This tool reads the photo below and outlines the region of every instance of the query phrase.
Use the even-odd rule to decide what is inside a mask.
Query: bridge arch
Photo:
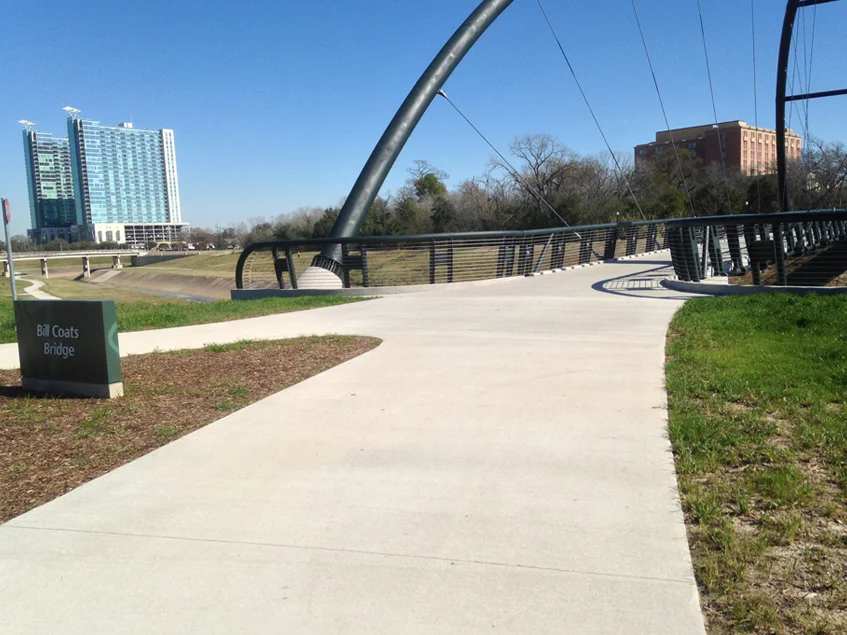
[[[377,144],[351,190],[330,233],[330,238],[347,237],[356,235],[395,161],[422,117],[445,83],[467,53],[496,19],[512,4],[513,0],[483,0],[442,48],[417,82],[395,115]],[[330,245],[314,258],[312,265],[329,271],[339,277],[341,273],[341,247]]]

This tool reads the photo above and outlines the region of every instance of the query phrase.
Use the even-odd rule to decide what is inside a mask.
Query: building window
[[[663,147],[660,146],[656,148],[656,152],[659,153],[661,153],[663,151]]]

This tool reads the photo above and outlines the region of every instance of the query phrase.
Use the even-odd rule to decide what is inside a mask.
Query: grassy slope
[[[146,265],[137,269],[138,270],[162,273],[174,273],[184,275],[200,275],[210,277],[222,277],[234,279],[236,264],[240,253],[233,250],[222,250],[201,253],[163,262]]]
[[[685,305],[673,321],[668,342],[667,382],[670,407],[670,428],[696,572],[710,629],[714,633],[755,632],[847,632],[847,498],[847,330],[847,296],[794,296],[776,294],[693,300]]]

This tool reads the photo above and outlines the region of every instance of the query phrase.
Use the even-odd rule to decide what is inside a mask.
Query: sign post
[[[0,206],[2,210],[5,238],[10,276],[12,297],[13,301],[17,300],[16,285],[12,251],[8,226],[11,221],[11,217],[10,204],[8,200],[4,198],[0,200]]]
[[[41,300],[14,302],[23,389],[53,394],[105,398],[119,397],[123,395],[123,388],[118,344],[116,308],[114,301],[86,301]]]

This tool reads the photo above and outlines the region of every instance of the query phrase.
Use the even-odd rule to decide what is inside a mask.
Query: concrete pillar
[[[41,273],[42,277],[46,279],[49,277],[48,272],[47,258],[42,258],[41,261]]]
[[[120,255],[114,255],[113,258],[113,264],[112,268],[115,269],[122,269],[122,264],[120,260]]]
[[[87,279],[91,277],[90,266],[90,259],[87,255],[82,257],[83,263],[83,277]]]
[[[8,261],[4,261],[3,274],[4,278],[9,278],[11,277],[9,264]]]

